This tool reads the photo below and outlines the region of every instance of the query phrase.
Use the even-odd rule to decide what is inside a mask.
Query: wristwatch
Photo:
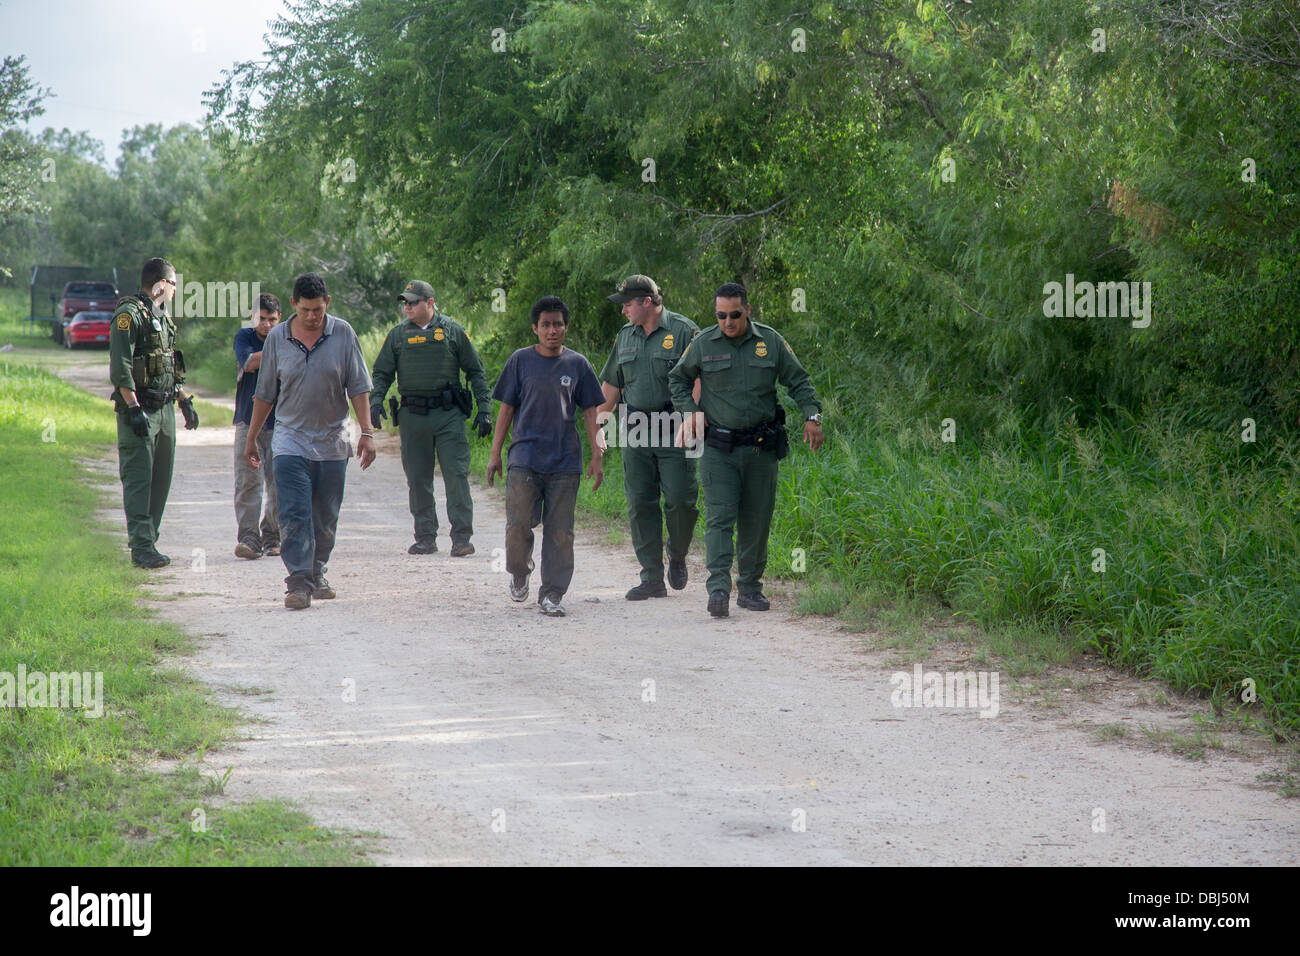
[[[821,413],[815,413],[806,418],[806,422],[810,422],[818,424],[822,424],[822,419],[823,417]]]

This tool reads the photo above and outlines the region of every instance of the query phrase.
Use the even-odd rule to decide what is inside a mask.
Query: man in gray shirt
[[[369,408],[370,378],[354,329],[343,319],[327,314],[329,298],[323,278],[311,272],[296,278],[291,299],[296,314],[269,333],[264,346],[253,411],[244,453],[250,467],[261,466],[257,438],[273,406],[276,412],[272,449],[281,534],[281,556],[287,570],[285,608],[309,608],[312,597],[327,599],[337,596],[323,575],[334,544],[347,464],[353,452],[346,430],[350,400],[362,431],[356,452],[363,470],[376,458]]]

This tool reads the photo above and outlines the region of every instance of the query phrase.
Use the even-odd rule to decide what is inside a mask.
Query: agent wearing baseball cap
[[[432,285],[412,279],[398,296],[406,319],[389,332],[374,363],[371,417],[376,428],[382,428],[384,397],[395,378],[402,399],[389,401],[400,436],[402,460],[408,483],[409,507],[414,519],[414,541],[407,553],[424,554],[435,553],[438,522],[433,491],[435,459],[441,468],[446,491],[452,558],[473,555],[473,505],[469,484],[470,448],[464,422],[471,412],[470,391],[460,385],[463,371],[479,411],[474,422],[479,438],[491,434],[490,396],[482,363],[463,327],[437,310]]]
[[[668,582],[676,591],[684,588],[688,579],[686,559],[698,516],[698,486],[695,461],[673,444],[674,430],[655,426],[674,411],[667,377],[700,329],[692,320],[666,309],[657,282],[645,275],[627,276],[608,300],[619,304],[628,322],[617,334],[615,345],[600,376],[605,400],[598,411],[610,412],[618,405],[630,424],[622,451],[625,487],[633,546],[641,567],[640,583],[628,591],[625,598],[634,601],[667,596],[664,580],[664,529],[667,525]]]

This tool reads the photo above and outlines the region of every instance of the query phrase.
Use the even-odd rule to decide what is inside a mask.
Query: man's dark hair
[[[167,260],[156,256],[146,261],[142,269],[141,278],[141,288],[147,292],[151,292],[154,285],[161,280],[168,279],[174,280],[176,273],[174,266]]]
[[[306,273],[297,277],[294,282],[292,294],[292,298],[295,302],[305,299],[314,299],[325,298],[327,294],[325,281],[321,276],[315,273]]]
[[[569,325],[570,312],[567,306],[558,296],[544,296],[535,302],[530,311],[530,317],[531,325],[536,326],[542,312],[560,312],[563,317],[565,326]]]
[[[743,307],[748,304],[747,293],[743,285],[733,282],[728,282],[718,287],[715,293],[715,298],[739,298]]]
[[[281,313],[281,307],[280,302],[277,296],[271,293],[260,293],[258,304],[259,311],[271,312],[277,314]]]

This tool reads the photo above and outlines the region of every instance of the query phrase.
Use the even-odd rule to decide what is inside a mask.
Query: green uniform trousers
[[[742,446],[727,452],[705,445],[700,462],[706,509],[706,566],[709,572],[707,591],[730,593],[733,554],[737,564],[737,590],[744,595],[759,591],[766,566],[768,542],[778,483],[779,461],[774,451]]]
[[[424,415],[413,412],[408,406],[398,412],[402,461],[408,483],[409,507],[414,519],[414,537],[417,542],[431,544],[437,538],[438,522],[433,491],[435,459],[441,468],[447,500],[446,505],[453,545],[468,543],[473,533],[473,504],[469,486],[470,448],[465,426],[465,418],[458,409],[432,409]]]
[[[137,437],[123,413],[117,415],[117,440],[119,455],[119,473],[123,488],[123,503],[127,524],[129,543],[133,557],[139,557],[155,551],[160,527],[172,480],[176,439],[174,403],[169,402],[160,409],[146,412],[149,420],[148,436],[144,438]]]
[[[664,528],[666,520],[668,536],[668,554],[670,558],[686,559],[698,516],[698,486],[695,460],[686,457],[684,448],[624,447],[622,453],[625,488],[633,547],[641,567],[641,583],[660,584],[664,579]],[[663,510],[659,507],[662,492]]]

